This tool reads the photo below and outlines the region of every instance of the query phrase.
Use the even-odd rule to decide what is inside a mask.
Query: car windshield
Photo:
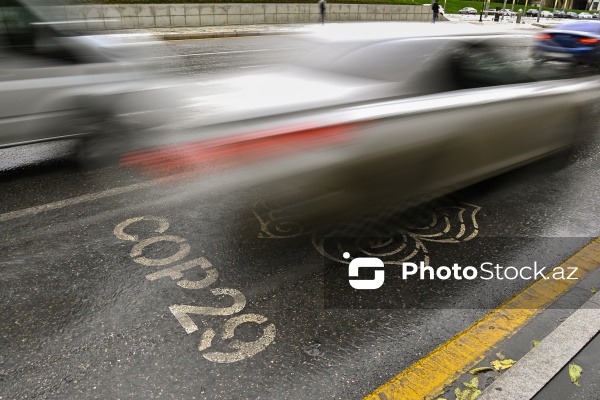
[[[567,23],[559,26],[558,29],[562,30],[579,31],[592,33],[596,34],[600,34],[600,22],[593,22],[589,22]]]
[[[428,40],[410,39],[408,40],[393,40],[374,44],[370,42],[334,43],[322,45],[296,62],[296,65],[339,74],[348,75],[377,80],[397,82],[403,81],[424,67],[432,56],[438,53],[449,42],[442,40]]]

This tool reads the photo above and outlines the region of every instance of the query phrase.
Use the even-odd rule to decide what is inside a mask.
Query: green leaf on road
[[[575,385],[580,386],[579,383],[579,379],[581,376],[582,368],[579,366],[575,364],[569,364],[569,375],[571,380]]]
[[[466,389],[463,391],[460,390],[460,388],[456,388],[455,390],[456,400],[470,400],[469,398],[471,394],[471,392],[470,390]]]
[[[469,371],[470,374],[475,375],[485,372],[492,371],[495,369],[491,367],[483,366],[485,367],[481,367],[475,368]]]
[[[471,398],[470,400],[475,400],[482,392],[481,390],[477,389],[472,393]]]
[[[496,360],[491,362],[491,365],[498,371],[507,369],[511,367],[515,364],[516,361],[511,359],[505,359],[501,360]]]
[[[597,293],[597,288],[596,290],[595,286],[593,286],[591,287],[591,291],[594,295],[595,294]]]
[[[470,389],[477,390],[478,388],[479,383],[479,379],[476,377],[469,382],[470,383],[463,382],[463,385]]]
[[[505,358],[505,357],[501,352],[497,352],[499,353],[496,353],[496,357],[497,356],[499,360],[504,360]]]
[[[532,344],[533,347],[535,347],[541,343],[541,341],[533,341]]]

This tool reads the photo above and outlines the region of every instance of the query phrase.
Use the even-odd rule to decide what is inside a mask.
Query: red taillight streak
[[[549,35],[536,35],[535,37],[538,39],[549,39],[552,37]]]
[[[168,145],[153,149],[141,150],[136,151],[125,154],[123,157],[129,160],[136,160],[142,158],[147,159],[149,154],[156,153],[187,151],[192,151],[204,148],[215,147],[257,139],[268,138],[266,137],[309,130],[312,129],[309,127],[292,127],[284,131],[278,130],[265,131],[258,133],[254,132],[249,134],[239,135],[238,136],[204,140],[180,144]]]
[[[128,165],[135,164],[142,161],[151,161],[163,158],[178,157],[182,157],[188,154],[192,154],[200,156],[213,149],[212,153],[216,154],[219,149],[226,149],[233,146],[237,146],[254,143],[262,143],[266,144],[272,141],[283,141],[308,135],[308,139],[319,139],[318,132],[322,138],[327,133],[331,134],[332,129],[338,129],[347,126],[345,125],[318,129],[302,130],[294,132],[290,132],[274,135],[269,134],[260,136],[256,134],[243,135],[237,137],[196,142],[192,142],[184,145],[168,146],[156,149],[137,151],[123,155],[122,160],[122,165]]]
[[[346,124],[335,126],[290,132],[277,135],[271,134],[266,136],[258,134],[245,135],[235,138],[220,139],[144,151],[138,151],[123,155],[122,160],[122,165],[141,167],[143,171],[165,175],[172,173],[175,169],[196,169],[200,171],[207,167],[215,167],[224,168],[234,166],[241,163],[262,160],[323,146],[341,143],[349,140],[348,133],[351,129],[356,128],[356,124]]]
[[[216,147],[215,148],[181,152],[177,154],[167,155],[160,164],[161,168],[183,167],[187,165],[192,165],[212,163],[227,164],[248,161],[254,161],[262,157],[268,157],[277,154],[282,155],[314,147],[317,145],[324,145],[338,142],[340,138],[335,136],[324,137],[318,138],[318,143],[310,143],[303,141],[301,137],[304,132],[300,133],[287,134],[280,137],[269,137],[265,139],[257,139],[247,142],[233,143]],[[314,138],[310,137],[311,141],[314,142]],[[295,147],[291,147],[292,143]]]
[[[584,38],[580,39],[579,40],[580,43],[589,44],[593,44],[598,43],[598,39]]]

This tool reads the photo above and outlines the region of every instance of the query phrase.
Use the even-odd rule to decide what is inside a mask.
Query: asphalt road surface
[[[330,227],[309,232],[279,216],[273,205],[266,203],[260,187],[222,188],[219,176],[200,181],[149,181],[137,172],[115,166],[87,172],[78,171],[68,160],[69,144],[55,144],[1,151],[0,266],[0,398],[87,398],[246,399],[265,398],[349,399],[363,397],[529,284],[521,280],[388,283],[395,294],[387,309],[326,308],[325,299],[338,300],[323,281],[323,264],[337,238]],[[596,134],[583,145],[461,191],[402,215],[389,216],[382,223],[414,252],[413,260],[438,265],[487,261],[507,266],[533,262],[554,267],[599,233],[600,156]],[[283,36],[190,41],[143,44],[161,72],[184,76],[215,77],[225,72],[241,73],[253,66],[269,64],[306,46],[299,37]],[[194,111],[184,110],[181,117],[189,117]]]

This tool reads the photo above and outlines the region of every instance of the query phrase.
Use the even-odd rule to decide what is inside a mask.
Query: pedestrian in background
[[[433,12],[433,23],[434,23],[438,20],[440,7],[438,1],[439,0],[437,0],[432,4],[431,8]]]
[[[326,11],[326,0],[319,0],[318,4],[319,4],[320,11],[322,24],[324,24]]]

